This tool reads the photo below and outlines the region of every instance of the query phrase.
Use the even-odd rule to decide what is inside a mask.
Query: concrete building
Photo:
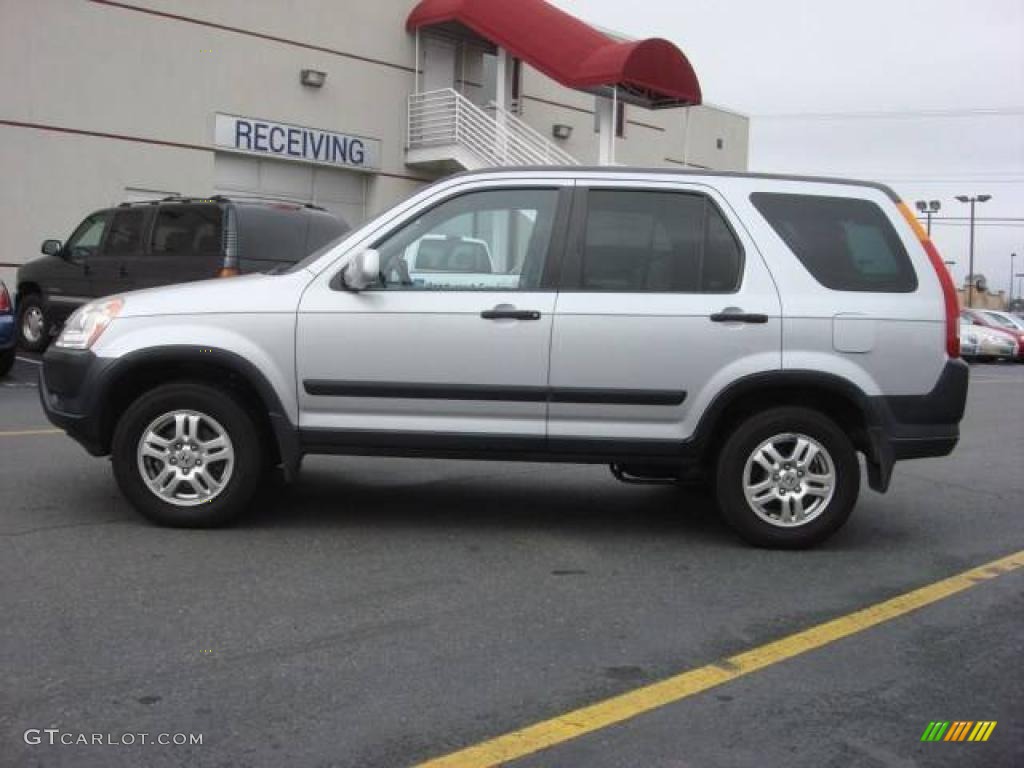
[[[747,164],[748,122],[742,115],[702,104],[699,86],[684,55],[664,40],[628,41],[601,32],[539,0],[498,3],[485,0],[379,0],[372,1],[176,0],[0,0],[0,276],[13,279],[13,267],[35,256],[44,237],[65,238],[88,212],[119,202],[180,194],[265,196],[320,204],[355,225],[440,176],[462,168],[518,164],[599,163],[743,170]]]

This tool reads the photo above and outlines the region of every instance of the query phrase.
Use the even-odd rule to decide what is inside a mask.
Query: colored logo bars
[[[956,721],[952,722],[946,721],[932,721],[928,725],[921,737],[921,741],[952,741],[956,742],[969,741],[987,741],[998,721]]]

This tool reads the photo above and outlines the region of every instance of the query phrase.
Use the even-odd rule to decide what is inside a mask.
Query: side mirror
[[[42,253],[49,256],[60,256],[62,249],[62,243],[60,240],[52,239],[48,239],[43,241],[41,248]]]
[[[355,292],[361,291],[379,280],[380,272],[380,255],[378,251],[371,249],[367,249],[355,255],[343,269],[341,273],[341,284],[348,290]]]

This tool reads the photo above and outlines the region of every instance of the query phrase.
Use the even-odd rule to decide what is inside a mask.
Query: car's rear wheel
[[[723,516],[742,538],[755,545],[778,548],[800,548],[812,546],[828,538],[846,522],[857,499],[860,483],[860,469],[855,449],[847,436],[831,419],[816,411],[795,407],[779,407],[754,415],[740,425],[727,440],[719,455],[716,476],[716,489]]]
[[[245,510],[259,485],[264,464],[259,432],[251,416],[229,393],[201,383],[181,382],[162,386],[143,395],[128,408],[117,424],[112,447],[114,473],[120,488],[141,514],[158,524],[179,527],[212,527],[229,523]]]
[[[43,352],[49,344],[49,325],[45,313],[41,296],[34,293],[25,296],[20,299],[18,307],[18,320],[17,324],[18,342],[23,349],[33,352]]]

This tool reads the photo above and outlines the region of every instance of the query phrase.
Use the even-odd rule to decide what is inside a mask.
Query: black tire
[[[16,355],[16,351],[14,347],[0,351],[0,377],[6,376],[11,369],[14,363]]]
[[[123,493],[142,515],[159,525],[190,528],[205,528],[223,526],[233,521],[246,509],[262,481],[265,463],[259,431],[251,415],[226,391],[199,382],[178,382],[162,386],[146,393],[132,403],[117,423],[112,444],[112,459],[114,475]],[[181,506],[164,500],[148,487],[140,469],[137,451],[139,443],[150,424],[160,416],[176,410],[189,410],[198,412],[214,419],[226,431],[234,450],[234,464],[232,473],[220,493],[210,500],[191,506]]]
[[[723,517],[742,538],[755,546],[784,549],[807,548],[820,543],[836,532],[848,519],[857,500],[860,487],[860,467],[856,452],[849,438],[833,421],[818,411],[797,407],[777,407],[751,416],[730,435],[719,453],[716,471],[716,493]],[[761,444],[774,436],[792,433],[807,436],[818,442],[831,459],[835,473],[832,495],[818,514],[802,524],[789,527],[782,527],[762,519],[747,500],[744,491],[744,472],[748,459]]]
[[[39,353],[45,351],[50,341],[50,322],[46,314],[41,295],[33,292],[20,298],[18,304],[17,331],[18,344],[23,350]],[[43,326],[41,332],[36,339],[26,335],[26,315],[31,312],[37,312],[43,317]]]

